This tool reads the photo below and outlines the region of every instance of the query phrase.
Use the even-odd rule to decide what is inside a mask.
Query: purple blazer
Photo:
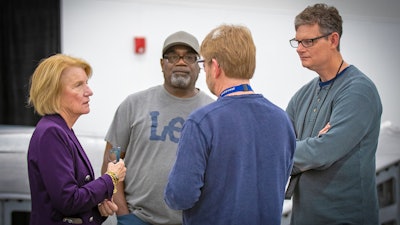
[[[107,218],[101,216],[98,210],[98,204],[105,199],[110,199],[113,192],[113,184],[111,179],[107,174],[95,179],[92,166],[87,156],[73,131],[69,129],[63,118],[59,115],[45,115],[38,123],[35,130],[32,135],[29,146],[27,159],[32,208],[31,209],[30,225],[68,224],[72,221],[75,223],[83,222],[80,224],[100,224]],[[70,220],[67,218],[75,218]]]

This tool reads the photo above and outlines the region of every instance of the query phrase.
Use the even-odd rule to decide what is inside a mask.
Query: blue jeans
[[[117,225],[150,225],[152,224],[143,221],[135,215],[132,213],[124,215],[118,216],[117,217],[117,221],[118,221]]]

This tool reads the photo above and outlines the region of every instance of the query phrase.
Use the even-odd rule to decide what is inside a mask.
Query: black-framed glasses
[[[177,63],[180,59],[184,59],[182,60],[187,64],[192,64],[196,62],[198,58],[196,54],[188,54],[181,56],[177,54],[170,53],[163,56],[163,58],[168,60],[169,63],[173,64]]]
[[[318,40],[319,39],[324,38],[332,34],[333,33],[329,33],[327,34],[310,39],[306,39],[299,41],[301,40],[297,40],[294,38],[290,40],[289,39],[290,45],[294,48],[298,48],[298,47],[300,43],[306,48],[312,47],[314,45],[314,41]]]
[[[199,59],[198,61],[197,59],[198,66],[199,64],[200,69],[204,69],[205,67],[204,62],[205,64],[205,60],[203,59]]]

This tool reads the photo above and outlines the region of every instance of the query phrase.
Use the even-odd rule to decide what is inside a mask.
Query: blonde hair
[[[85,61],[81,59],[69,56],[62,54],[57,54],[42,60],[37,67],[31,77],[30,82],[30,89],[28,101],[28,106],[33,106],[36,112],[41,116],[51,114],[59,113],[60,107],[60,95],[62,90],[61,77],[62,74],[65,69],[71,67],[79,67],[83,69],[86,73],[89,79],[92,74],[92,69],[90,65]]]
[[[247,27],[239,25],[221,25],[214,29],[206,36],[201,45],[200,49],[200,53],[208,64],[213,58],[217,60],[220,67],[224,70],[227,77],[243,79],[250,79],[253,77],[256,65],[256,48],[250,31]]]

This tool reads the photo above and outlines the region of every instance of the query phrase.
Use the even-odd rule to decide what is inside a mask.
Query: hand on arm
[[[319,137],[324,134],[326,134],[331,127],[330,123],[328,122],[324,128],[319,131],[318,136]]]
[[[117,163],[109,162],[108,165],[106,172],[107,173],[111,176],[114,176],[115,174],[116,178],[115,176],[117,182],[115,183],[118,183],[124,181],[126,173],[126,169],[125,164],[123,159],[122,159]],[[115,177],[111,177],[113,178]]]

